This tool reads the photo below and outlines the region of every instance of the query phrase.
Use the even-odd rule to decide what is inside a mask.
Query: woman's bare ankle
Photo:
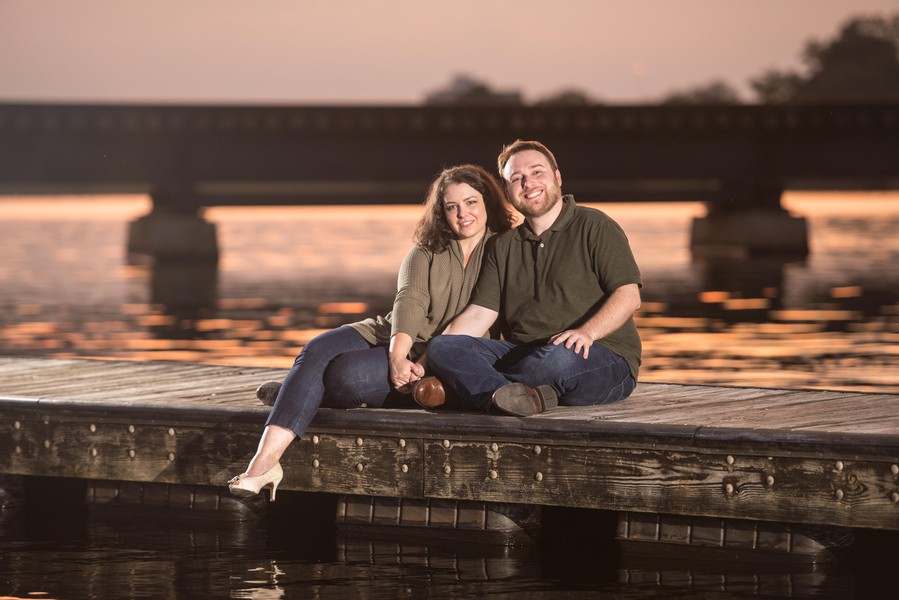
[[[259,476],[267,472],[279,462],[277,458],[273,457],[254,457],[250,462],[247,468],[246,473],[248,476],[255,477]]]

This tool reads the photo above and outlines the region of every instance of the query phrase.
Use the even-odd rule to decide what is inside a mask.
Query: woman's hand
[[[405,356],[397,357],[391,356],[389,362],[389,375],[392,385],[399,391],[405,393],[411,393],[411,384],[413,384],[424,376],[424,368],[420,365],[409,360]]]
[[[389,350],[389,376],[391,384],[399,391],[405,393],[411,393],[411,384],[424,377],[424,367],[409,360],[408,356],[413,344],[412,338],[407,334],[398,332],[391,338]]]

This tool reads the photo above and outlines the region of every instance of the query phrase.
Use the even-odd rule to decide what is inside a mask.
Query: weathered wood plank
[[[608,406],[558,409],[527,419],[461,412],[428,412],[416,409],[320,410],[307,435],[292,445],[284,457],[285,489],[406,498],[436,498],[574,506],[661,513],[899,529],[899,395],[642,383],[630,399]],[[267,379],[282,379],[286,370],[158,363],[0,358],[0,472],[132,481],[221,486],[244,467],[254,451],[268,409],[255,399],[254,388]]]
[[[626,451],[602,448],[538,447],[521,444],[490,445],[485,443],[455,442],[449,447],[433,442],[425,445],[426,496],[589,507],[603,506],[608,509],[702,516],[724,516],[772,521],[803,522],[813,512],[818,522],[843,524],[849,526],[899,528],[899,508],[891,496],[895,491],[895,479],[890,462],[846,462],[837,470],[835,462],[784,457],[753,457],[637,449]]]

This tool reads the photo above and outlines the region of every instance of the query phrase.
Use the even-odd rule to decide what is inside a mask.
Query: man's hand
[[[590,334],[583,329],[574,329],[564,331],[554,336],[550,340],[552,344],[557,346],[563,344],[566,348],[574,350],[575,354],[580,354],[583,349],[583,358],[587,360],[589,353],[589,349],[594,340]]]
[[[590,347],[594,341],[601,339],[623,325],[640,307],[641,303],[638,284],[627,284],[616,289],[601,306],[581,327],[564,331],[552,337],[550,342],[554,345],[564,344],[566,348],[573,349],[577,355],[583,348],[583,356],[585,360],[588,356]]]

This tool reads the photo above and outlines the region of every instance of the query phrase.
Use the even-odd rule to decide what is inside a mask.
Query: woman
[[[414,238],[416,242],[403,261],[398,277],[398,290],[391,314],[343,326],[317,336],[304,347],[279,390],[255,454],[244,473],[229,481],[229,490],[237,496],[252,496],[270,484],[272,501],[283,475],[279,460],[294,438],[302,436],[320,406],[333,408],[380,407],[399,393],[408,393],[412,385],[424,376],[424,353],[427,342],[441,331],[466,305],[477,278],[486,240],[490,236],[510,229],[515,219],[496,180],[482,168],[474,165],[463,165],[444,170],[431,185],[425,203],[425,213],[418,224]]]

